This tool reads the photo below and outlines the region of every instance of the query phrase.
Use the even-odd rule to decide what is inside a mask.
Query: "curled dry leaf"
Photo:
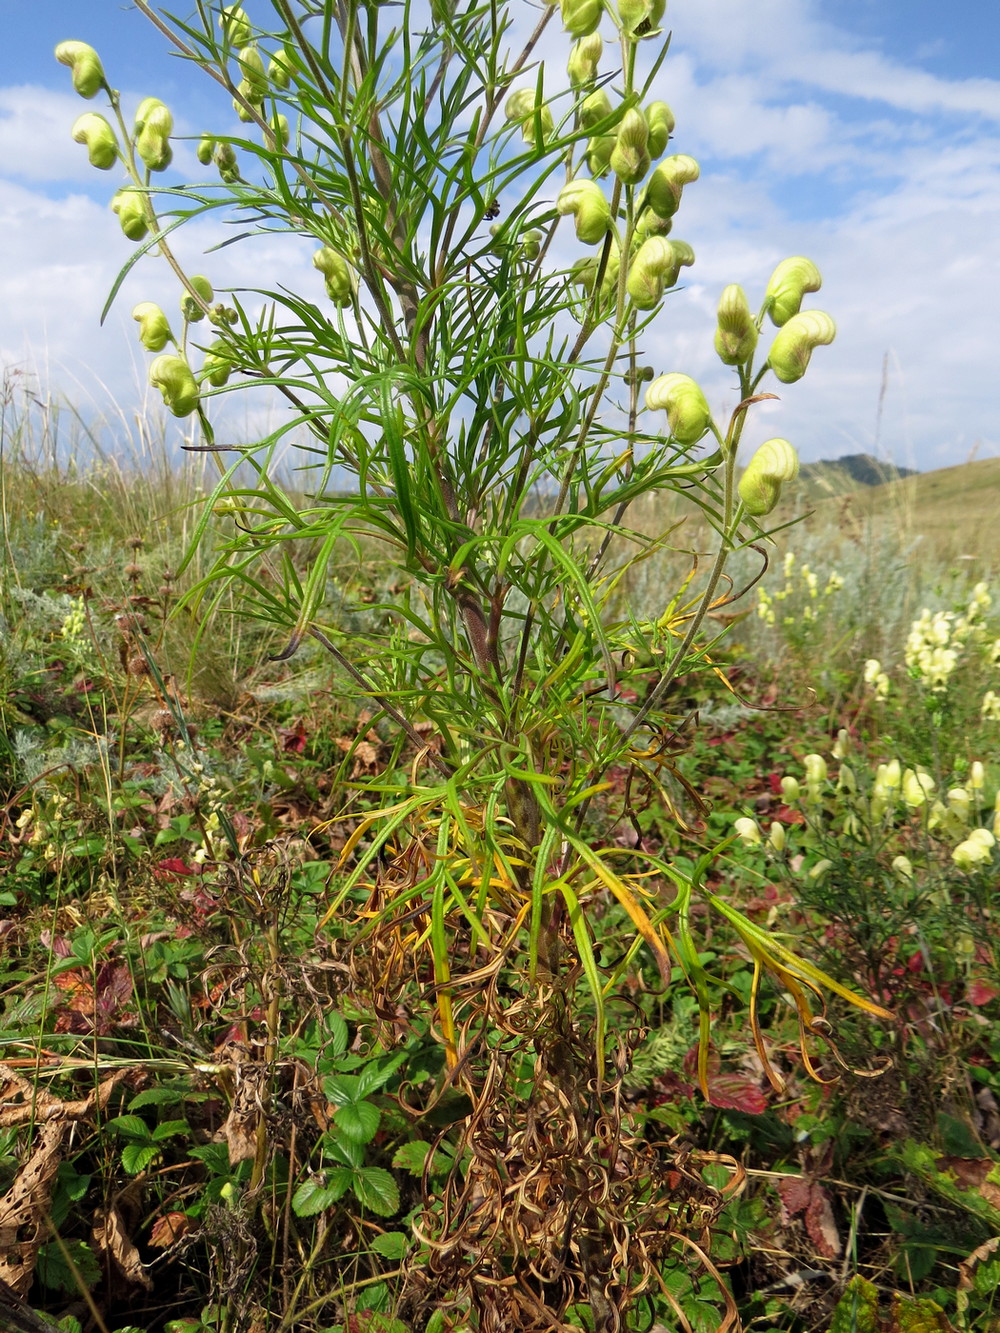
[[[120,1212],[115,1206],[105,1212],[97,1212],[91,1235],[93,1247],[99,1259],[104,1260],[110,1259],[118,1272],[126,1281],[140,1285],[147,1290],[152,1290],[153,1283],[143,1265],[137,1249],[128,1236]]]

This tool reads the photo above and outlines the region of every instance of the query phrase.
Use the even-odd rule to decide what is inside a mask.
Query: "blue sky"
[[[702,180],[687,190],[675,232],[693,245],[698,259],[652,334],[648,354],[658,370],[694,373],[720,409],[730,400],[730,384],[711,351],[715,303],[724,284],[740,281],[756,302],[775,263],[789,254],[807,254],[824,272],[824,288],[809,302],[829,311],[839,323],[836,344],[817,352],[808,376],[760,414],[748,441],[785,434],[807,460],[866,450],[926,470],[1000,453],[996,384],[1000,332],[1000,4],[979,0],[776,0],[670,0],[667,21],[675,36],[655,90],[677,114],[674,150],[693,154],[702,165]],[[228,124],[232,114],[218,90],[167,52],[165,40],[123,0],[3,0],[4,40],[0,61],[0,300],[0,362],[30,368],[42,391],[63,392],[86,411],[141,401],[144,359],[128,312],[137,300],[176,301],[170,277],[151,262],[132,275],[103,330],[97,323],[106,292],[130,250],[107,206],[116,173],[95,173],[69,131],[84,105],[71,91],[68,72],[51,58],[55,42],[70,37],[93,43],[126,99],[156,94],[172,105],[182,135]],[[268,281],[312,282],[308,250],[272,240],[254,248],[253,270],[268,269]],[[252,283],[236,247],[218,257],[217,285]],[[546,37],[547,87],[561,82],[565,47],[560,33]],[[177,145],[177,166],[195,171],[190,146]],[[527,23],[536,12],[527,0],[514,0],[512,10]],[[270,7],[261,0],[245,0],[250,16],[263,19]],[[189,239],[194,262],[205,236]],[[185,0],[168,7],[185,14]]]

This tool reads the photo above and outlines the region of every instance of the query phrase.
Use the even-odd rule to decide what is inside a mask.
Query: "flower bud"
[[[198,160],[202,165],[207,165],[211,162],[216,145],[214,138],[206,134],[201,137],[196,152]]]
[[[657,377],[646,391],[646,406],[652,410],[666,409],[671,436],[681,444],[690,445],[701,439],[708,430],[711,422],[711,413],[706,399],[699,385],[688,376],[676,372]]]
[[[611,154],[610,165],[615,174],[624,184],[635,185],[642,180],[649,168],[651,160],[648,148],[649,129],[645,118],[639,110],[630,107],[625,113],[618,127],[615,146]]]
[[[815,882],[823,878],[832,867],[833,863],[830,859],[822,859],[814,864],[808,872],[808,878]]]
[[[611,300],[616,291],[620,269],[620,254],[618,246],[612,237],[612,243],[605,266],[599,294],[601,301],[605,303]],[[582,285],[588,293],[592,295],[600,268],[600,256],[591,256],[576,262],[573,266],[573,280]]]
[[[267,77],[265,73],[263,59],[256,45],[249,45],[239,50],[237,61],[243,76],[240,88],[247,100],[255,104],[261,103],[268,92],[269,88]]]
[[[666,0],[618,0],[617,8],[623,31],[631,36],[644,37],[650,36],[657,32],[666,8]]]
[[[598,32],[593,32],[579,40],[572,48],[568,62],[567,68],[571,86],[576,90],[592,81],[596,76],[599,62],[603,52],[603,40]]]
[[[605,176],[610,168],[610,159],[615,146],[615,137],[611,135],[603,135],[590,138],[588,142],[586,162],[588,168],[595,178]]]
[[[613,115],[613,108],[607,94],[603,89],[599,89],[587,97],[580,105],[578,114],[581,127],[586,131],[591,130],[599,124],[608,120]]]
[[[141,342],[147,350],[157,352],[162,350],[172,336],[167,316],[157,304],[150,302],[142,302],[133,307],[132,316],[139,324],[139,334]]]
[[[887,763],[879,765],[876,772],[876,781],[891,789],[896,789],[900,787],[902,779],[901,765],[898,759],[893,759]]]
[[[700,174],[700,167],[696,160],[687,155],[679,154],[667,158],[657,166],[646,186],[645,198],[650,207],[661,217],[668,218],[675,214],[679,206],[684,186],[697,180]]]
[[[185,319],[189,322],[198,322],[204,317],[205,311],[190,292],[185,290],[180,296],[180,309]],[[190,280],[191,285],[202,298],[206,306],[212,303],[214,295],[209,279],[201,275],[193,275]]]
[[[981,791],[984,784],[985,775],[983,763],[977,760],[971,763],[968,784],[971,789],[977,791]],[[998,798],[1000,798],[1000,792],[998,792]]]
[[[806,779],[808,783],[818,784],[826,781],[828,774],[827,764],[821,755],[814,753],[805,756],[804,765]]]
[[[891,864],[892,870],[899,878],[907,881],[912,880],[914,872],[912,864],[906,856],[902,855],[897,855],[893,860]]]
[[[225,342],[218,340],[210,345],[206,351],[202,367],[202,376],[214,387],[221,387],[225,385],[233,368],[230,351]]]
[[[189,416],[197,407],[199,396],[197,385],[187,361],[178,355],[162,354],[154,359],[149,368],[149,383],[161,391],[165,404],[176,418]]]
[[[809,260],[799,255],[782,261],[775,269],[769,281],[765,295],[765,305],[774,324],[781,327],[794,315],[798,313],[805,293],[819,291],[822,281],[819,269]]]
[[[669,106],[661,101],[655,101],[645,108],[645,114],[649,130],[648,149],[652,159],[660,157],[664,151],[675,126],[675,119]]]
[[[717,316],[718,324],[715,336],[715,349],[723,364],[733,366],[744,365],[751,360],[757,345],[758,331],[743,288],[735,283],[724,288],[719,303]]]
[[[772,822],[770,826],[768,838],[772,848],[776,852],[780,854],[785,849],[786,841],[786,835],[784,827],[780,822]]]
[[[675,285],[681,267],[691,265],[694,261],[694,252],[685,241],[669,241],[662,237],[654,236],[643,241],[632,262],[627,279],[628,292],[637,308],[645,310],[654,308],[662,298],[664,290]]]
[[[672,219],[659,217],[651,208],[641,208],[634,229],[635,240],[640,243],[651,236],[658,236],[665,237],[671,232],[673,224]]]
[[[560,10],[564,27],[569,34],[577,38],[588,36],[596,30],[599,25],[603,9],[602,0],[560,0]]]
[[[760,845],[763,841],[760,829],[756,821],[750,817],[744,816],[736,819],[733,826],[735,832],[746,846]]]
[[[325,246],[313,255],[313,266],[324,274],[327,294],[331,301],[340,308],[350,305],[356,290],[356,278],[353,270],[343,255],[329,246]]]
[[[141,192],[131,187],[125,187],[117,192],[112,200],[111,207],[118,217],[123,232],[129,240],[140,241],[148,232],[148,222],[144,198]]]
[[[220,143],[216,146],[213,158],[222,180],[227,183],[233,183],[239,180],[239,173],[237,156],[234,147],[229,143]]]
[[[797,802],[800,797],[800,785],[798,781],[795,777],[788,775],[781,778],[781,789],[783,798],[787,805]]]
[[[782,483],[795,479],[798,473],[799,461],[796,452],[787,440],[776,438],[763,443],[753,455],[738,484],[739,495],[747,512],[756,517],[768,515],[779,502]]]
[[[252,31],[247,15],[240,4],[223,6],[218,22],[225,41],[232,47],[241,48],[248,46],[252,39]]]
[[[836,331],[835,323],[828,314],[817,310],[810,310],[792,316],[776,334],[769,353],[768,364],[782,383],[794,383],[804,375],[815,346],[832,344]]]
[[[523,140],[530,145],[534,145],[536,141],[535,128],[537,114],[543,140],[551,136],[555,127],[551,111],[546,105],[537,103],[535,89],[520,89],[510,95],[505,105],[505,115],[508,121],[521,126]]]
[[[277,89],[284,90],[289,87],[291,80],[291,66],[284,53],[276,53],[269,61],[267,69],[267,79]]]
[[[673,257],[670,242],[662,237],[651,237],[643,242],[631,263],[627,279],[627,291],[635,306],[642,311],[655,308],[663,296],[666,275],[673,266]]]
[[[145,98],[136,112],[135,131],[135,147],[140,158],[151,171],[163,171],[172,161],[172,152],[168,140],[173,128],[172,114],[163,102],[155,98]]]
[[[904,802],[912,808],[917,808],[926,803],[927,796],[935,790],[935,783],[933,778],[928,774],[922,771],[918,772],[908,768],[904,772],[902,780],[902,794]]]
[[[537,259],[541,251],[542,232],[533,228],[525,231],[518,236],[519,257],[526,262],[532,262]]]
[[[853,794],[857,791],[857,781],[853,769],[845,763],[841,763],[838,773],[838,780],[837,784],[838,790],[845,790]]]
[[[59,43],[55,48],[55,59],[71,69],[74,90],[81,96],[87,99],[93,98],[105,84],[104,71],[99,57],[95,49],[83,42],[70,40]]]
[[[977,828],[952,851],[952,859],[961,870],[971,870],[992,860],[992,850],[995,845],[996,840],[991,832],[984,828]]]
[[[610,206],[601,189],[594,181],[581,178],[569,182],[561,189],[556,202],[557,212],[562,216],[573,214],[577,238],[585,244],[597,244],[602,242],[611,225],[611,215]]]
[[[109,170],[118,159],[118,143],[112,127],[104,117],[96,113],[88,112],[78,118],[72,128],[72,137],[75,142],[86,144],[91,165],[102,170]]]
[[[968,822],[971,806],[971,796],[967,789],[959,787],[950,789],[947,794],[949,811],[960,821],[964,823]]]
[[[270,126],[270,132],[273,139],[274,147],[279,151],[284,151],[288,146],[290,135],[290,129],[288,119],[284,114],[276,112],[272,115]]]

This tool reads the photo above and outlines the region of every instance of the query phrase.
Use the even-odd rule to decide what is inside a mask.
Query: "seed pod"
[[[626,111],[618,128],[615,146],[610,157],[610,166],[619,180],[628,185],[638,184],[648,171],[651,161],[648,149],[649,129],[645,118],[639,110],[632,108]]]
[[[141,342],[148,351],[160,352],[172,338],[171,332],[167,316],[157,304],[150,302],[141,302],[132,309],[132,316],[139,324],[139,334]]]
[[[160,390],[165,404],[174,416],[180,418],[189,416],[197,407],[199,399],[198,388],[187,360],[177,355],[163,354],[154,359],[149,368],[149,384]]]
[[[666,0],[618,0],[617,7],[623,30],[629,35],[641,37],[652,36],[658,29],[666,8]]]
[[[660,157],[664,151],[675,126],[675,119],[669,106],[661,101],[654,101],[644,110],[649,129],[648,150],[653,159]]]
[[[325,246],[313,255],[313,266],[324,274],[327,294],[336,306],[343,307],[350,305],[356,289],[356,278],[353,270],[343,255],[329,246]]]
[[[758,340],[758,332],[743,287],[733,283],[723,290],[718,307],[718,325],[715,336],[715,348],[724,365],[737,366],[746,364],[753,356]]]
[[[248,17],[240,4],[223,7],[218,22],[225,41],[232,47],[241,48],[248,46],[252,39],[252,31]]]
[[[739,495],[747,512],[756,517],[770,513],[779,501],[782,483],[795,479],[799,469],[798,454],[786,439],[776,438],[763,443],[753,455],[738,484]],[[811,782],[821,763],[825,779],[825,762],[821,756],[813,755],[806,758],[807,776]]]
[[[672,217],[679,207],[684,186],[697,180],[700,174],[700,167],[696,160],[686,155],[673,155],[658,165],[646,186],[645,199],[649,206],[662,218]]]
[[[213,158],[222,180],[227,183],[233,183],[239,180],[238,162],[235,150],[230,143],[220,143],[216,146]]]
[[[198,322],[204,317],[205,312],[189,291],[184,290],[180,298],[180,307],[183,317],[189,322]],[[213,289],[208,279],[202,275],[195,275],[190,278],[191,285],[202,298],[206,306],[210,305],[214,297]]]
[[[131,187],[125,187],[117,192],[112,200],[111,207],[118,217],[123,232],[129,240],[140,241],[148,232],[148,222],[144,198],[141,192]]]
[[[78,118],[72,128],[72,137],[75,142],[86,144],[91,165],[102,170],[109,170],[119,158],[117,139],[109,122],[103,116],[89,111]]]
[[[210,345],[206,351],[202,367],[202,377],[215,387],[221,387],[226,384],[233,368],[230,350],[225,342],[218,340]]]
[[[569,57],[567,69],[571,85],[576,90],[592,81],[597,76],[597,68],[603,52],[603,41],[598,31],[581,38],[573,47]]]
[[[172,114],[163,102],[155,98],[145,98],[137,110],[135,124],[135,144],[137,153],[145,165],[152,171],[163,171],[172,161],[172,152],[168,140],[173,128]]]
[[[560,10],[564,27],[569,34],[577,38],[588,36],[596,30],[599,25],[603,10],[602,0],[560,0]]]
[[[86,43],[71,40],[59,43],[55,48],[55,59],[71,69],[74,90],[81,96],[87,99],[93,98],[105,85],[105,77],[101,61],[96,51]]]
[[[667,413],[670,435],[681,444],[692,445],[702,438],[708,430],[711,422],[711,413],[706,399],[699,385],[687,375],[672,373],[658,376],[646,391],[646,406],[652,410],[665,409]]]
[[[557,212],[562,216],[573,214],[577,238],[585,244],[597,244],[602,242],[611,225],[610,206],[601,189],[594,181],[581,178],[569,182],[561,189],[556,202]]]
[[[196,152],[198,160],[202,165],[208,165],[212,160],[216,145],[214,138],[206,134],[201,137]]]
[[[828,345],[834,340],[836,329],[834,322],[829,315],[821,311],[810,310],[793,315],[779,330],[774,339],[769,353],[768,364],[782,383],[793,383],[800,379],[807,369],[813,349],[819,345]]]
[[[783,326],[791,317],[799,312],[804,293],[818,291],[822,284],[821,276],[815,264],[800,255],[781,261],[772,274],[765,293],[765,305],[774,324],[779,327]]]

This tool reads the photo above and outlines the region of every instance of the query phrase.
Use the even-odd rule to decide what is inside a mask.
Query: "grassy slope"
[[[845,480],[825,472],[806,478],[807,487],[798,486],[787,498],[788,518],[811,505],[816,512],[809,527],[820,527],[824,520],[845,531],[860,522],[873,522],[877,527],[890,526],[896,531],[920,539],[925,555],[947,560],[973,556],[985,575],[997,560],[996,520],[1000,507],[1000,458],[991,458],[893,480],[879,486],[845,485],[821,498],[825,483]]]

